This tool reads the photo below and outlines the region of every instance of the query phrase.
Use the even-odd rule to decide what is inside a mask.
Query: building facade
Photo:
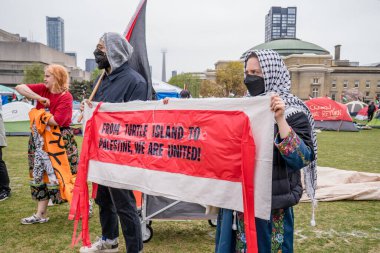
[[[46,16],[47,37],[47,45],[52,48],[56,49],[57,51],[64,52],[65,50],[64,39],[65,41],[64,34],[64,21],[62,18],[58,17],[50,17]]]
[[[268,13],[265,17],[265,42],[267,42],[278,39],[285,38],[296,38],[296,25],[297,7],[289,7],[285,8],[277,7],[271,7]]]
[[[292,84],[292,93],[305,100],[311,97],[321,97],[326,96],[339,102],[345,102],[352,99],[358,99],[367,103],[373,101],[376,97],[380,97],[380,67],[360,66],[343,64],[329,55],[299,55],[296,54],[284,57],[284,61],[290,72]]]
[[[18,34],[13,34],[8,32],[1,29],[0,30],[0,41],[15,41],[17,42],[26,41],[26,38],[22,37]]]
[[[0,84],[6,86],[13,87],[23,82],[25,67],[35,64],[40,64],[44,66],[51,64],[59,64],[66,67],[70,75],[71,83],[73,80],[82,81],[84,80],[89,81],[91,77],[91,73],[84,71],[77,67],[75,57],[66,54],[58,51],[43,44],[35,42],[30,42],[26,41],[21,38],[19,40],[15,39],[18,36],[12,36],[10,37],[2,31],[0,31],[0,54]]]
[[[97,67],[97,65],[95,59],[86,59],[85,62],[85,71],[90,72],[94,71]]]
[[[335,46],[335,52],[333,57],[327,50],[315,44],[297,39],[280,39],[258,45],[250,49],[272,49],[280,54],[289,70],[292,83],[291,89],[292,93],[304,100],[314,97],[319,97],[326,96],[339,102],[345,102],[349,100],[360,100],[366,102],[373,101],[376,97],[380,97],[380,65],[376,64],[369,66],[360,66],[358,62],[352,62],[340,59],[340,45]],[[246,54],[246,51],[242,57]]]
[[[66,52],[64,53],[75,58],[75,67],[77,64],[77,53],[75,52]]]

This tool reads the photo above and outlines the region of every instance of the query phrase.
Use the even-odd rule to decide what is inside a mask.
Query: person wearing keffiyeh
[[[314,121],[310,112],[304,103],[298,98],[290,93],[290,79],[289,72],[279,54],[271,50],[252,50],[245,53],[245,75],[244,82],[251,96],[271,96],[270,106],[275,115],[275,130],[272,181],[272,206],[271,216],[269,221],[256,218],[256,228],[259,253],[274,252],[293,252],[294,220],[293,206],[299,202],[303,191],[300,169],[304,170],[306,192],[312,201],[313,209],[311,224],[315,225],[314,217],[316,178],[317,143],[314,128]],[[236,228],[236,231],[226,233],[231,238],[228,244],[229,239],[223,238],[223,232],[217,233],[216,252],[246,252],[243,214],[221,209],[218,226],[225,227],[224,221],[235,223],[231,227]],[[230,219],[233,214],[234,219]]]

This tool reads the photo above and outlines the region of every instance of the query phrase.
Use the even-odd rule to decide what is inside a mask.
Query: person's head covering
[[[190,98],[190,92],[187,90],[185,89],[180,92],[180,97],[183,98]]]
[[[303,168],[304,170],[305,183],[306,191],[313,204],[312,225],[315,225],[314,214],[314,207],[316,206],[315,193],[317,182],[317,143],[316,134],[314,128],[314,120],[307,106],[297,97],[290,93],[290,88],[291,84],[289,72],[279,54],[272,50],[250,50],[245,55],[245,69],[247,64],[248,59],[253,55],[257,56],[263,75],[265,86],[265,91],[263,95],[273,92],[277,93],[282,98],[286,105],[285,116],[287,118],[296,113],[301,112],[306,114],[312,130],[311,137],[312,137],[315,160],[307,166]]]
[[[106,32],[101,38],[101,39],[104,43],[104,45],[106,49],[106,55],[111,67],[111,72],[118,68],[119,67],[130,59],[133,52],[133,48],[126,39],[119,34],[118,33],[110,32]]]

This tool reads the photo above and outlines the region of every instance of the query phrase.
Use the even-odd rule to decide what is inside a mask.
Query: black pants
[[[99,205],[100,221],[102,229],[102,235],[108,239],[114,239],[119,236],[118,221],[120,217],[120,221],[122,230],[125,239],[127,251],[129,253],[137,253],[143,249],[142,235],[140,221],[137,211],[135,198],[132,191],[123,189],[114,188],[98,185],[97,196],[95,202]]]
[[[374,112],[371,113],[370,111],[368,114],[368,121],[371,121],[373,117],[374,113]]]
[[[9,192],[12,190],[9,188],[9,184],[10,182],[8,174],[6,165],[2,158],[2,149],[0,146],[0,192],[7,191],[5,192]]]

